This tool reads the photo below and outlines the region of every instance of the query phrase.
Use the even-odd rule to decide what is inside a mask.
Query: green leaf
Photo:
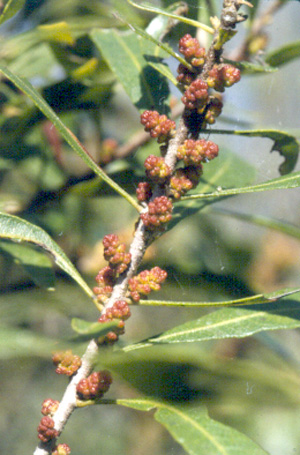
[[[297,162],[299,151],[300,144],[294,136],[285,132],[277,130],[270,129],[248,130],[219,130],[217,129],[212,131],[207,129],[207,131],[214,134],[224,134],[245,136],[254,137],[259,137],[268,138],[274,141],[271,151],[278,151],[280,155],[284,157],[284,162],[280,165],[279,170],[281,175],[287,174],[293,170]]]
[[[0,16],[0,25],[1,25],[7,20],[14,16],[23,6],[25,2],[25,0],[8,0],[5,5],[3,10]]]
[[[55,277],[52,268],[51,260],[42,252],[35,249],[31,246],[25,245],[21,245],[5,241],[0,241],[0,253],[7,255],[16,263],[21,265],[32,279],[36,285],[50,289],[54,288]]]
[[[138,305],[155,306],[170,306],[201,307],[208,307],[231,306],[240,306],[261,304],[270,303],[283,298],[300,292],[300,288],[287,288],[278,290],[271,293],[261,294],[256,295],[233,300],[219,301],[206,302],[188,301],[175,301],[153,300],[140,300]]]
[[[104,30],[96,29],[91,31],[91,37],[109,66],[116,76],[133,103],[140,111],[147,109],[155,109],[159,111],[168,109],[167,105],[163,104],[162,100],[166,100],[169,94],[169,89],[165,79],[155,70],[148,65],[146,52],[150,58],[155,58],[155,49],[157,46],[147,42],[144,38],[138,36],[133,32],[120,32],[116,30]],[[159,86],[160,90],[155,89]],[[145,40],[148,46],[146,47]]]
[[[201,192],[202,200],[200,199],[198,193],[193,200],[193,194],[190,196],[183,197],[180,202],[176,203],[173,213],[173,217],[171,221],[168,225],[170,229],[183,219],[184,219],[220,199],[216,196],[222,191],[222,187],[242,187],[243,185],[251,183],[255,177],[255,169],[235,154],[222,150],[222,153],[219,154],[218,158],[204,165],[204,178],[200,180],[200,182],[195,191]],[[207,197],[208,194],[213,194],[214,197]],[[210,193],[213,188],[214,192]]]
[[[264,182],[259,184],[238,188],[222,189],[221,185],[218,190],[211,193],[207,193],[195,194],[189,196],[185,196],[181,199],[182,201],[189,200],[203,200],[212,198],[216,198],[216,199],[229,196],[247,193],[252,193],[270,190],[288,189],[300,187],[300,172],[297,172]]]
[[[231,338],[243,338],[260,332],[272,330],[293,329],[300,327],[300,321],[287,317],[269,313],[264,311],[256,311],[238,308],[225,308],[204,316],[196,320],[188,322],[165,332],[161,335],[157,337],[149,339],[149,343],[168,343],[195,342],[207,340]]]
[[[164,10],[160,8],[155,7],[152,5],[148,3],[137,4],[131,0],[127,0],[129,4],[130,4],[135,7],[155,14],[160,14],[187,24],[201,29],[213,35],[214,33],[214,29],[206,25],[199,22],[183,16],[181,16],[174,14],[168,10]]]
[[[93,322],[92,323],[78,318],[73,318],[71,324],[74,331],[80,335],[75,338],[75,341],[84,341],[89,340],[93,338],[98,338],[104,336],[113,329],[117,327],[120,321],[118,320],[113,320],[109,322],[105,323]]]
[[[175,405],[159,401],[146,398],[139,398],[137,399],[117,400],[117,404],[139,410],[144,411],[149,411],[156,408],[154,416],[157,421],[167,428],[176,441],[191,455],[198,455],[202,454],[213,455],[266,455],[267,453],[247,437],[239,432],[212,419],[208,415],[206,409],[202,406]]]
[[[76,152],[89,167],[91,169],[119,194],[129,202],[139,211],[140,208],[136,201],[125,191],[118,185],[98,166],[76,137],[63,123],[53,110],[28,81],[14,74],[8,69],[0,65],[0,71],[14,84],[27,95],[46,117],[50,120],[73,150]]]
[[[61,268],[80,285],[82,289],[86,292],[89,297],[93,298],[94,296],[92,291],[75,268],[71,262],[62,250],[51,238],[44,230],[39,227],[21,219],[15,216],[3,213],[0,213],[0,238],[7,239],[18,242],[27,242],[32,243],[42,248],[53,256],[56,263]]]
[[[272,73],[278,71],[278,69],[264,63],[260,64],[255,64],[250,62],[244,61],[239,61],[239,62],[228,59],[224,59],[224,63],[229,63],[239,69],[244,73],[242,74],[255,74],[268,73]]]
[[[149,62],[149,65],[154,68],[154,69],[160,73],[170,81],[173,85],[177,87],[178,86],[178,82],[176,78],[174,76],[170,69],[166,64],[162,63],[157,63]]]
[[[282,66],[283,65],[299,57],[300,57],[300,41],[295,41],[297,42],[292,42],[281,47],[267,54],[265,61],[270,65],[274,67]]]

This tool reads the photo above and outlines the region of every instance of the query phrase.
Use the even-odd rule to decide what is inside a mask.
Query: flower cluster
[[[54,427],[54,423],[53,419],[49,416],[44,416],[41,420],[37,429],[38,433],[38,437],[42,442],[46,443],[50,441],[51,439],[55,439],[58,435],[59,433]]]
[[[184,141],[183,145],[179,147],[177,153],[177,157],[179,160],[183,160],[186,165],[194,165],[198,166],[201,162],[210,161],[218,155],[218,147],[215,143],[211,141],[207,141],[203,139],[197,140],[189,139]]]
[[[205,127],[205,123],[212,124],[216,123],[215,122],[217,117],[221,114],[223,106],[223,103],[217,97],[213,96],[212,95],[205,111],[204,120],[204,125]]]
[[[70,446],[69,448],[68,444],[58,444],[52,453],[52,455],[70,455],[71,451]]]
[[[130,253],[126,253],[126,247],[124,243],[121,243],[118,236],[114,234],[111,234],[104,236],[103,240],[104,250],[104,257],[109,263],[111,269],[115,270],[116,274],[120,274],[124,272],[127,268],[131,260],[131,256]]]
[[[48,416],[46,415],[53,416],[57,410],[59,405],[59,401],[48,398],[49,399],[45,399],[42,405],[42,409],[41,411],[43,415]]]
[[[155,290],[159,290],[161,286],[160,286],[165,280],[167,276],[167,272],[163,270],[159,267],[155,267],[150,270],[145,270],[129,280],[129,290],[131,298],[137,303],[140,299],[140,294],[144,295],[148,295],[151,291]]]
[[[177,73],[178,73],[176,80],[184,87],[187,88],[197,77],[197,73],[195,72],[190,71],[187,67],[180,63],[177,69]]]
[[[203,112],[208,100],[208,84],[201,79],[197,79],[192,82],[184,93],[181,99],[183,103],[188,109],[193,110],[197,110],[200,114]]]
[[[166,225],[172,218],[173,205],[171,201],[168,197],[164,196],[159,196],[161,197],[156,197],[153,201],[149,202],[148,207],[148,211],[141,214],[141,218],[146,228],[150,230],[154,230],[158,229],[160,230],[164,230]]]
[[[163,183],[171,173],[171,171],[169,167],[165,162],[164,158],[153,155],[149,155],[146,159],[144,163],[144,166],[146,170],[146,173],[147,177],[158,183]]]
[[[76,390],[78,395],[81,400],[91,400],[100,398],[108,391],[110,386],[112,382],[112,377],[108,370],[104,370],[99,372],[94,372],[89,376],[81,380],[77,385]]]
[[[149,201],[152,195],[152,189],[150,183],[146,182],[140,182],[136,191],[137,198],[139,202],[145,202]]]
[[[141,118],[141,122],[144,126],[146,132],[149,132],[152,138],[157,138],[158,143],[163,143],[167,141],[174,135],[176,126],[174,121],[168,119],[166,115],[161,115],[156,111],[147,110],[142,113]]]
[[[56,371],[57,374],[65,374],[63,375],[71,376],[76,373],[79,368],[81,365],[81,360],[79,356],[73,354],[71,350],[67,350],[69,351],[62,351],[54,353],[53,357],[52,358],[53,363],[57,366]]]
[[[209,75],[207,81],[208,86],[219,92],[224,92],[225,88],[231,86],[240,80],[241,75],[240,74],[240,70],[229,64],[221,64],[217,65],[214,65],[212,69],[209,71]]]
[[[114,319],[118,319],[120,320],[117,327],[113,330],[107,333],[105,336],[98,340],[99,344],[108,344],[116,342],[118,339],[119,335],[124,334],[124,329],[125,325],[124,321],[128,319],[131,315],[130,308],[125,300],[119,300],[114,302],[113,306],[106,309],[105,313],[100,316],[97,322],[103,323],[108,322]]]
[[[205,61],[206,54],[204,48],[200,46],[199,42],[196,38],[192,38],[190,34],[186,34],[180,39],[179,44],[179,50],[184,56],[187,62],[188,62],[194,67],[204,66],[203,65]]]
[[[188,166],[184,168],[180,168],[176,170],[170,181],[170,190],[172,195],[175,199],[179,199],[185,194],[192,189],[196,187],[202,174],[202,166],[200,165],[196,167],[194,166]]]

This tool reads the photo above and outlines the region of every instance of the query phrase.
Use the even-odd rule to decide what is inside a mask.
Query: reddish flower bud
[[[59,406],[59,401],[48,398],[49,399],[45,399],[42,405],[42,411],[41,409],[42,414],[46,416],[46,415],[53,416],[57,410]]]
[[[140,294],[144,295],[148,295],[152,290],[159,290],[161,286],[160,286],[165,280],[167,276],[167,272],[163,270],[159,267],[155,267],[150,270],[145,270],[141,272],[141,273],[134,277],[129,280],[129,289],[131,298],[135,301],[140,301]]]
[[[184,55],[185,59],[189,62],[195,67],[203,66],[206,57],[204,48],[200,46],[199,42],[196,38],[192,38],[190,34],[186,34],[180,39],[179,44],[179,51]]]
[[[164,230],[167,223],[171,220],[173,207],[171,200],[165,196],[161,196],[156,198],[148,204],[148,212],[141,214],[141,218],[146,227],[151,230],[160,229]]]
[[[145,131],[149,132],[151,137],[156,138],[160,144],[161,143],[165,142],[171,138],[174,134],[176,125],[174,121],[168,119],[166,115],[161,115],[156,111],[144,111],[141,116],[141,123],[145,126]]]
[[[45,443],[57,437],[58,437],[59,432],[54,428],[54,423],[53,419],[49,416],[44,416],[41,420],[39,425],[37,429],[38,433],[38,437],[41,441]]]
[[[150,183],[146,182],[140,182],[136,191],[138,201],[142,202],[146,202],[150,199],[152,195],[152,191]]]
[[[112,378],[110,372],[106,370],[101,371],[92,373],[88,378],[82,379],[77,385],[76,389],[80,399],[85,400],[99,399],[108,391],[110,386],[112,382]]]
[[[153,180],[153,181],[161,183],[165,181],[167,177],[171,174],[171,171],[169,167],[165,162],[164,158],[162,157],[158,157],[153,155],[149,155],[146,159],[144,163],[145,168],[147,177]]]
[[[56,371],[57,374],[64,374],[68,376],[72,376],[73,374],[77,372],[77,371],[81,365],[81,360],[79,356],[73,354],[71,350],[67,350],[69,351],[55,352],[52,358],[54,365],[56,365],[57,366]]]
[[[201,79],[197,79],[193,82],[192,82],[185,92],[181,99],[183,103],[187,108],[192,110],[197,109],[198,113],[202,113],[207,102],[208,98],[208,86],[206,82]]]

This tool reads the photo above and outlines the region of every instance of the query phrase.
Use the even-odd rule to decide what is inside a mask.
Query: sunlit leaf
[[[89,297],[93,298],[93,293],[71,262],[62,250],[51,238],[44,230],[39,227],[17,217],[9,214],[0,213],[0,238],[5,239],[9,239],[16,242],[27,242],[32,243],[42,248],[53,256],[56,263],[61,268],[79,284]]]
[[[28,96],[46,117],[50,120],[60,133],[65,140],[90,168],[91,169],[119,194],[135,207],[138,211],[140,210],[139,206],[133,198],[110,178],[96,163],[85,149],[80,143],[76,137],[63,123],[53,110],[40,95],[36,89],[25,79],[14,74],[8,69],[0,65],[0,71],[14,84]]]
[[[194,455],[206,454],[209,455],[264,455],[268,454],[251,440],[241,433],[210,418],[204,406],[199,405],[193,406],[176,405],[147,398],[139,398],[137,399],[117,400],[117,404],[142,411],[149,411],[156,408],[154,416],[156,420],[166,427],[177,442],[182,445],[189,455]]]
[[[197,194],[186,196],[182,198],[183,201],[188,200],[203,200],[212,198],[216,198],[216,199],[229,196],[248,193],[252,193],[271,190],[275,190],[296,188],[300,186],[300,172],[296,172],[274,179],[258,184],[245,187],[237,188],[224,189],[220,186],[218,190],[211,193],[205,193]]]
[[[37,28],[40,34],[41,39],[49,41],[57,42],[61,44],[73,46],[75,42],[75,39],[73,35],[70,27],[68,23],[64,21],[51,24],[41,25]]]
[[[268,53],[265,59],[266,62],[270,65],[274,67],[277,67],[286,64],[295,59],[300,57],[300,41],[295,41],[297,42],[292,42],[285,45]]]
[[[4,23],[7,20],[14,16],[23,6],[25,2],[25,0],[8,0],[6,3],[0,16],[0,25]]]
[[[146,58],[145,43],[145,39],[137,35],[133,31],[123,32],[119,32],[116,30],[104,30],[96,29],[91,32],[91,37],[109,66],[116,76],[133,103],[140,111],[147,109],[155,109],[159,111],[168,109],[167,105],[163,102],[168,98],[169,92],[169,88],[165,78],[160,75],[157,71],[150,67]],[[151,47],[148,46],[150,57],[155,55],[155,45],[151,43]],[[160,87],[159,91],[153,88]]]
[[[256,311],[238,308],[225,308],[204,316],[196,320],[188,322],[180,326],[174,328],[164,333],[157,337],[148,339],[150,343],[169,343],[192,342],[216,339],[233,338],[241,338],[265,331],[287,329],[294,329],[300,327],[300,321],[286,317],[257,310]]]

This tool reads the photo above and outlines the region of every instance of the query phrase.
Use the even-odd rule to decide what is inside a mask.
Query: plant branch
[[[118,279],[115,285],[111,296],[102,311],[102,315],[105,315],[108,309],[112,307],[115,301],[125,299],[128,285],[129,279],[135,275],[147,248],[153,240],[159,236],[162,232],[153,232],[147,231],[141,219],[139,219],[130,249],[131,257],[131,262],[128,268]],[[87,377],[93,368],[93,364],[98,354],[99,348],[96,340],[91,340],[82,359],[82,365],[77,372],[72,378],[68,386],[57,410],[53,418],[55,424],[55,428],[60,434],[76,406],[77,399],[76,394],[76,387],[80,380]],[[222,42],[220,45],[220,33],[225,30],[227,32],[235,28],[236,23],[242,21],[237,12],[242,3],[235,0],[225,0],[218,28],[215,28],[214,38],[207,54],[207,58],[202,72],[199,77],[205,79],[213,65],[218,62],[222,51]],[[189,128],[191,112],[185,107],[177,128],[175,136],[169,141],[165,157],[165,161],[173,173],[177,162],[177,152],[178,148],[187,138],[190,134],[194,135],[199,134],[201,127],[201,123],[197,128],[197,132],[191,132],[190,127]],[[33,455],[49,455],[56,443],[55,439],[47,443],[40,443]],[[159,185],[155,188],[153,198],[159,195],[168,195],[168,184],[163,185]],[[229,7],[235,14],[235,18],[228,24],[227,16],[228,12]],[[142,210],[147,212],[147,206]]]

